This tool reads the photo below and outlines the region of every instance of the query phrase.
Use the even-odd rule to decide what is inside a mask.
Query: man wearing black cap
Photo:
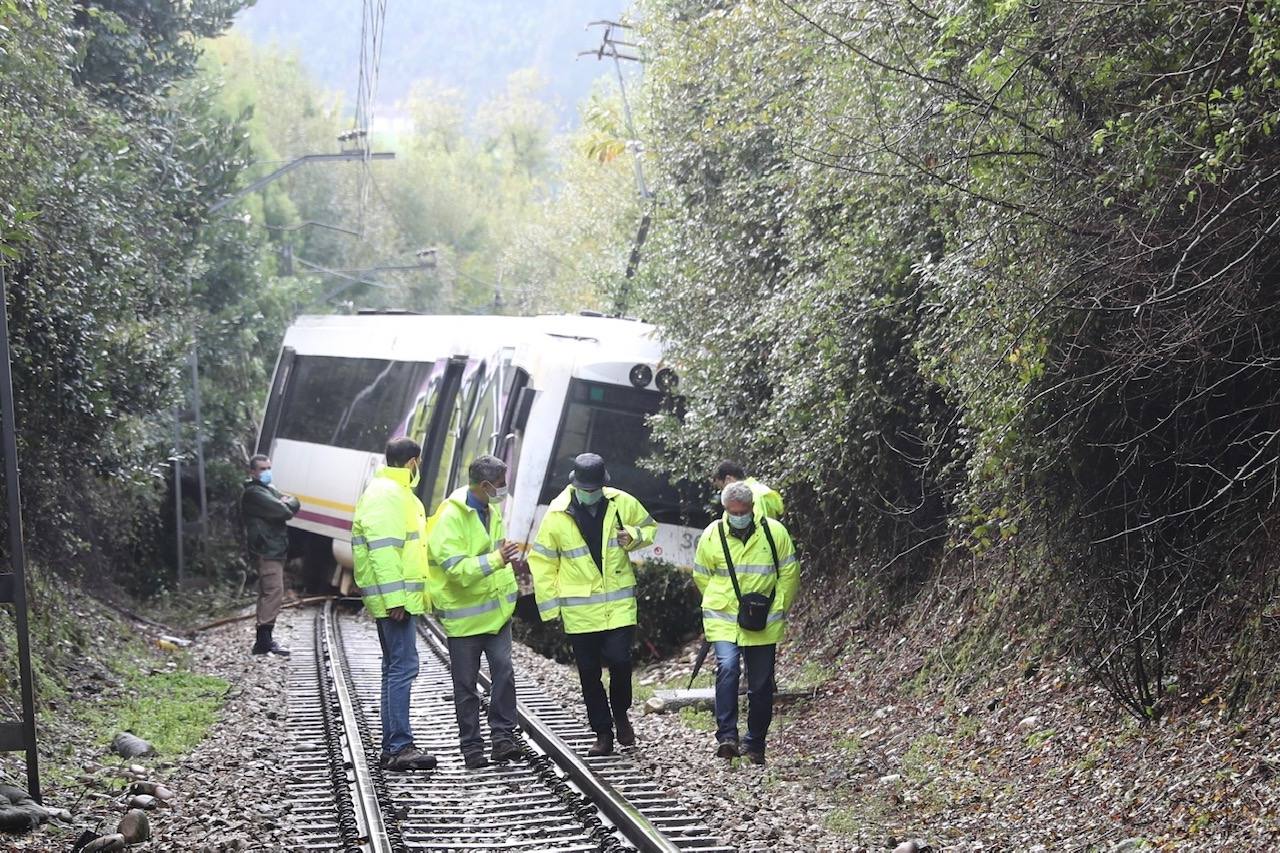
[[[636,734],[627,716],[631,702],[631,652],[636,622],[635,576],[629,552],[652,544],[658,526],[635,497],[605,485],[609,480],[604,460],[594,452],[577,455],[569,485],[548,507],[529,557],[538,608],[544,622],[561,618],[573,649],[589,721],[598,738],[588,753],[591,757],[613,753],[615,727],[619,744],[633,746]],[[610,685],[607,697],[601,678],[604,666],[610,671]]]

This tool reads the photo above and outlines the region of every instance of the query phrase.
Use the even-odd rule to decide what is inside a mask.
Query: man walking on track
[[[548,507],[529,557],[536,600],[543,622],[561,618],[573,650],[591,728],[598,737],[587,755],[607,755],[613,753],[615,725],[619,744],[633,746],[636,735],[627,715],[632,701],[631,654],[636,622],[635,576],[629,552],[652,544],[658,525],[635,497],[604,485],[610,480],[603,459],[592,452],[576,456],[570,484]],[[601,682],[602,667],[609,667],[610,681],[608,697]]]
[[[460,732],[460,746],[467,768],[480,768],[487,764],[479,718],[480,698],[476,691],[481,654],[487,659],[492,683],[488,714],[492,743],[491,760],[504,761],[520,757],[520,750],[513,740],[517,719],[517,705],[512,658],[512,630],[510,622],[519,593],[512,563],[519,558],[519,546],[506,542],[501,507],[508,494],[505,463],[493,456],[482,455],[469,464],[469,488],[459,488],[441,503],[430,523],[428,538],[428,578],[432,607],[448,637],[455,709]]]
[[[426,611],[427,552],[425,539],[426,513],[413,489],[418,482],[421,447],[406,436],[391,439],[386,446],[386,466],[377,471],[357,503],[352,524],[352,543],[356,578],[366,609],[375,617],[382,654],[382,683],[380,712],[382,727],[382,767],[394,771],[434,769],[437,759],[415,747],[409,717],[411,687],[419,668],[416,640],[416,616]]]
[[[753,490],[746,482],[734,482],[724,487],[721,496],[725,516],[707,527],[699,541],[695,556],[694,579],[701,593],[705,636],[715,649],[718,664],[715,693],[717,756],[728,759],[739,757],[738,722],[740,662],[745,660],[748,685],[748,724],[741,750],[753,764],[765,764],[766,736],[772,719],[776,649],[785,631],[787,614],[798,592],[800,569],[791,538],[783,524],[755,511]]]
[[[266,455],[257,454],[249,460],[249,478],[244,484],[241,499],[241,509],[249,553],[257,559],[259,576],[256,621],[256,640],[251,652],[256,655],[274,654],[287,657],[290,653],[273,639],[274,624],[281,608],[284,590],[284,566],[288,553],[288,534],[286,524],[301,507],[296,497],[282,494],[272,486],[272,462]]]

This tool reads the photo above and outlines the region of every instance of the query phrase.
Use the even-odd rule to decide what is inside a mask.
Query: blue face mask
[[[272,471],[269,469],[261,472],[258,476],[258,481],[265,486],[269,486],[272,482]]]
[[[729,524],[736,529],[742,530],[748,528],[751,524],[754,517],[751,513],[741,515],[727,514]]]
[[[583,505],[590,506],[599,502],[603,496],[603,490],[599,489],[592,491],[588,491],[575,487],[574,491],[578,502]]]

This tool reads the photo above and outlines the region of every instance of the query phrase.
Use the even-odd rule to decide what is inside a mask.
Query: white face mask
[[[753,519],[752,513],[747,513],[742,515],[738,515],[727,513],[729,524],[733,527],[740,530],[748,528],[751,524]]]
[[[498,504],[505,500],[509,494],[509,489],[505,484],[502,488],[494,487],[494,493],[487,498],[489,504]]]

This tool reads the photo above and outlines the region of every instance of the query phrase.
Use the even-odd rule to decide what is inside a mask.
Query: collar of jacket
[[[548,512],[565,512],[572,515],[570,511],[573,504],[572,500],[573,490],[574,486],[570,485],[548,505]],[[621,493],[620,490],[607,486],[603,486],[605,500],[611,500]]]
[[[406,468],[396,468],[388,466],[384,466],[375,472],[375,478],[381,478],[390,480],[407,489],[410,487],[411,472]]]
[[[753,521],[750,536],[743,540],[735,536],[735,528],[729,523],[727,510],[722,515],[721,523],[724,527],[727,536],[737,540],[745,545],[754,539],[760,532],[762,525],[768,523],[763,514],[758,512],[754,513]]]
[[[445,498],[446,502],[455,504],[464,511],[474,514],[478,517],[478,513],[475,508],[468,504],[466,499],[469,489],[466,487],[460,487]],[[489,504],[490,518],[502,518],[500,504]]]

